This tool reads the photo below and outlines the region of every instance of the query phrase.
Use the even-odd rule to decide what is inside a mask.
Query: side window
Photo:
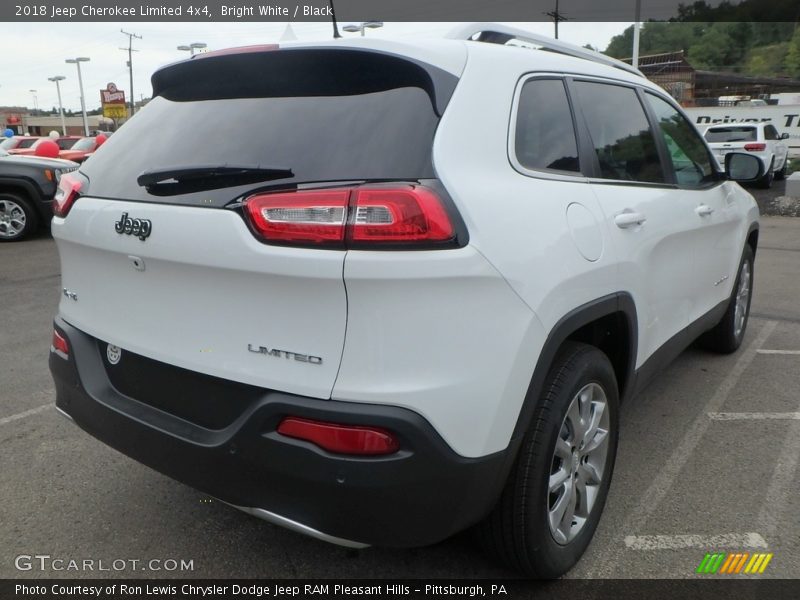
[[[535,170],[552,170],[574,172],[580,172],[576,138],[572,117],[563,81],[556,79],[533,79],[524,83],[519,99],[515,129],[514,150],[517,161],[525,168]]]
[[[766,125],[764,129],[765,137],[766,140],[778,140],[779,138],[777,131],[775,127],[771,125]]]
[[[672,105],[657,96],[647,93],[646,97],[658,121],[660,131],[666,143],[675,175],[678,185],[689,187],[702,187],[716,180],[716,176],[707,147],[697,131]]]
[[[657,183],[666,182],[653,134],[643,108],[634,90],[627,87],[600,83],[577,81],[574,85],[587,126],[590,133],[600,169],[600,176],[605,179]]]

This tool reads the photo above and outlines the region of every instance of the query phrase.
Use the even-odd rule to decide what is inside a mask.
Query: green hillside
[[[647,22],[642,25],[640,39],[640,55],[645,55],[684,50],[691,65],[699,69],[740,73],[747,75],[800,77],[800,25],[796,22],[734,22],[729,19],[736,14],[748,15],[744,10],[754,3],[749,0],[736,8],[743,9],[741,13],[732,13],[732,7],[724,4],[717,9],[709,9],[702,1],[682,10],[681,20],[668,22]],[[628,58],[632,55],[633,25],[612,39],[604,53],[617,58]],[[783,4],[782,0],[761,1],[761,5],[771,5]],[[800,5],[796,1],[789,4],[792,8],[789,12],[800,12]],[[698,17],[709,19],[699,22]]]

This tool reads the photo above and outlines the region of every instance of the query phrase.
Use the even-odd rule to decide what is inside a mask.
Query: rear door
[[[588,150],[596,161],[591,185],[608,222],[608,229],[618,257],[620,287],[632,293],[637,309],[639,336],[639,359],[637,367],[666,342],[687,326],[693,298],[694,239],[697,227],[692,201],[679,193],[662,163],[656,139],[637,91],[634,87],[603,82],[572,81],[573,98],[577,98],[592,147]]]
[[[764,126],[764,137],[769,151],[775,156],[773,169],[777,171],[783,168],[788,155],[788,146],[780,137],[780,135],[775,127],[769,123]]]
[[[100,340],[123,348],[122,369],[126,350],[172,365],[262,387],[328,399],[338,371],[345,335],[347,304],[343,276],[345,250],[316,248],[311,244],[268,245],[254,235],[240,201],[254,193],[342,185],[363,181],[432,178],[431,147],[439,116],[458,80],[451,74],[397,57],[369,51],[302,49],[208,56],[167,67],[153,76],[154,99],[116,133],[80,168],[81,195],[64,218],[54,217],[53,230],[61,256],[63,289],[60,311],[66,321]]]

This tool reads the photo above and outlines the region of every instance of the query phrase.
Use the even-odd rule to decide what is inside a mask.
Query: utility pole
[[[635,11],[635,17],[633,43],[632,64],[633,68],[638,68],[639,58],[640,40],[641,18],[641,0],[636,0]]]
[[[128,48],[119,48],[124,51],[127,50],[128,54],[128,65],[130,73],[130,104],[131,118],[134,114],[134,109],[135,103],[134,99],[133,78],[132,55],[132,51],[139,51],[132,48],[132,42],[134,38],[138,39],[142,39],[142,36],[132,33],[126,32],[121,29],[121,33],[129,37],[129,43]]]
[[[550,17],[553,19],[555,28],[555,39],[559,39],[559,22],[562,22],[568,20],[559,10],[559,0],[555,0],[555,10],[550,12],[545,13],[545,15]]]

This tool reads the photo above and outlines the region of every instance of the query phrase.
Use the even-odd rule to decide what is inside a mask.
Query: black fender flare
[[[544,343],[532,375],[509,445],[509,470],[515,458],[539,402],[545,380],[562,345],[571,335],[584,326],[603,317],[620,312],[626,317],[628,327],[629,345],[628,360],[625,369],[625,379],[619,383],[624,392],[621,402],[630,396],[635,386],[635,370],[638,347],[638,322],[635,302],[629,292],[616,292],[581,305],[564,315],[550,331]]]

